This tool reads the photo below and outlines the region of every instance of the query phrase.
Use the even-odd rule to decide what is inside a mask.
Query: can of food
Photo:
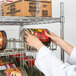
[[[31,29],[26,28],[28,29],[24,29],[21,31],[21,35],[20,35],[22,40],[25,41],[26,41],[25,38],[25,34],[26,36],[25,31],[25,30],[29,32],[31,34],[37,37],[37,39],[38,37],[40,41],[47,46],[50,46],[51,39],[45,35],[45,33],[49,33],[50,32],[46,29],[33,29],[29,28]]]
[[[5,49],[7,45],[7,36],[5,31],[0,31],[0,51]]]

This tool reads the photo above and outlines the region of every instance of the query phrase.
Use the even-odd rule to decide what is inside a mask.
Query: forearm
[[[60,38],[59,43],[58,45],[69,55],[70,55],[73,49],[73,46],[68,43],[65,41],[61,39]]]
[[[37,50],[38,52],[42,46],[43,46],[45,45],[41,42],[35,47]]]

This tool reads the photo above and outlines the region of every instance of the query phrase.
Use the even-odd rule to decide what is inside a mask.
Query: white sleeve
[[[45,76],[67,76],[65,75],[70,76],[76,76],[76,72],[74,72],[75,70],[75,66],[76,68],[75,64],[74,66],[71,66],[71,65],[67,63],[63,63],[62,61],[55,57],[54,53],[49,49],[45,46],[42,46],[36,56],[35,64],[39,70],[45,74]]]
[[[76,48],[73,48],[72,52],[67,62],[73,65],[76,65]]]

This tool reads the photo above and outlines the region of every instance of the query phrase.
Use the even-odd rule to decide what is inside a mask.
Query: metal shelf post
[[[60,4],[60,16],[61,20],[60,25],[60,36],[64,41],[64,3],[62,1]],[[61,59],[64,63],[64,51],[65,50],[61,49]]]

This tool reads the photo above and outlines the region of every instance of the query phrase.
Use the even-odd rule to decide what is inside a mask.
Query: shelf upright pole
[[[64,41],[64,2],[61,2],[60,5],[60,19],[61,17],[60,26],[60,36]],[[64,63],[64,51],[65,50],[61,49],[61,59]]]
[[[24,68],[24,55],[22,52],[20,55],[20,67],[23,66]],[[22,22],[19,27],[19,42],[21,39],[20,35],[23,24]],[[22,49],[21,43],[19,43],[19,45]],[[21,48],[20,51],[21,53]],[[23,56],[21,55],[23,54]],[[23,61],[22,59],[23,58]]]
[[[19,42],[21,40],[20,37],[21,28],[22,24],[19,26]],[[21,54],[20,55],[20,68],[21,66]],[[20,42],[19,44],[19,48],[21,46]],[[19,51],[21,52],[21,50]]]

